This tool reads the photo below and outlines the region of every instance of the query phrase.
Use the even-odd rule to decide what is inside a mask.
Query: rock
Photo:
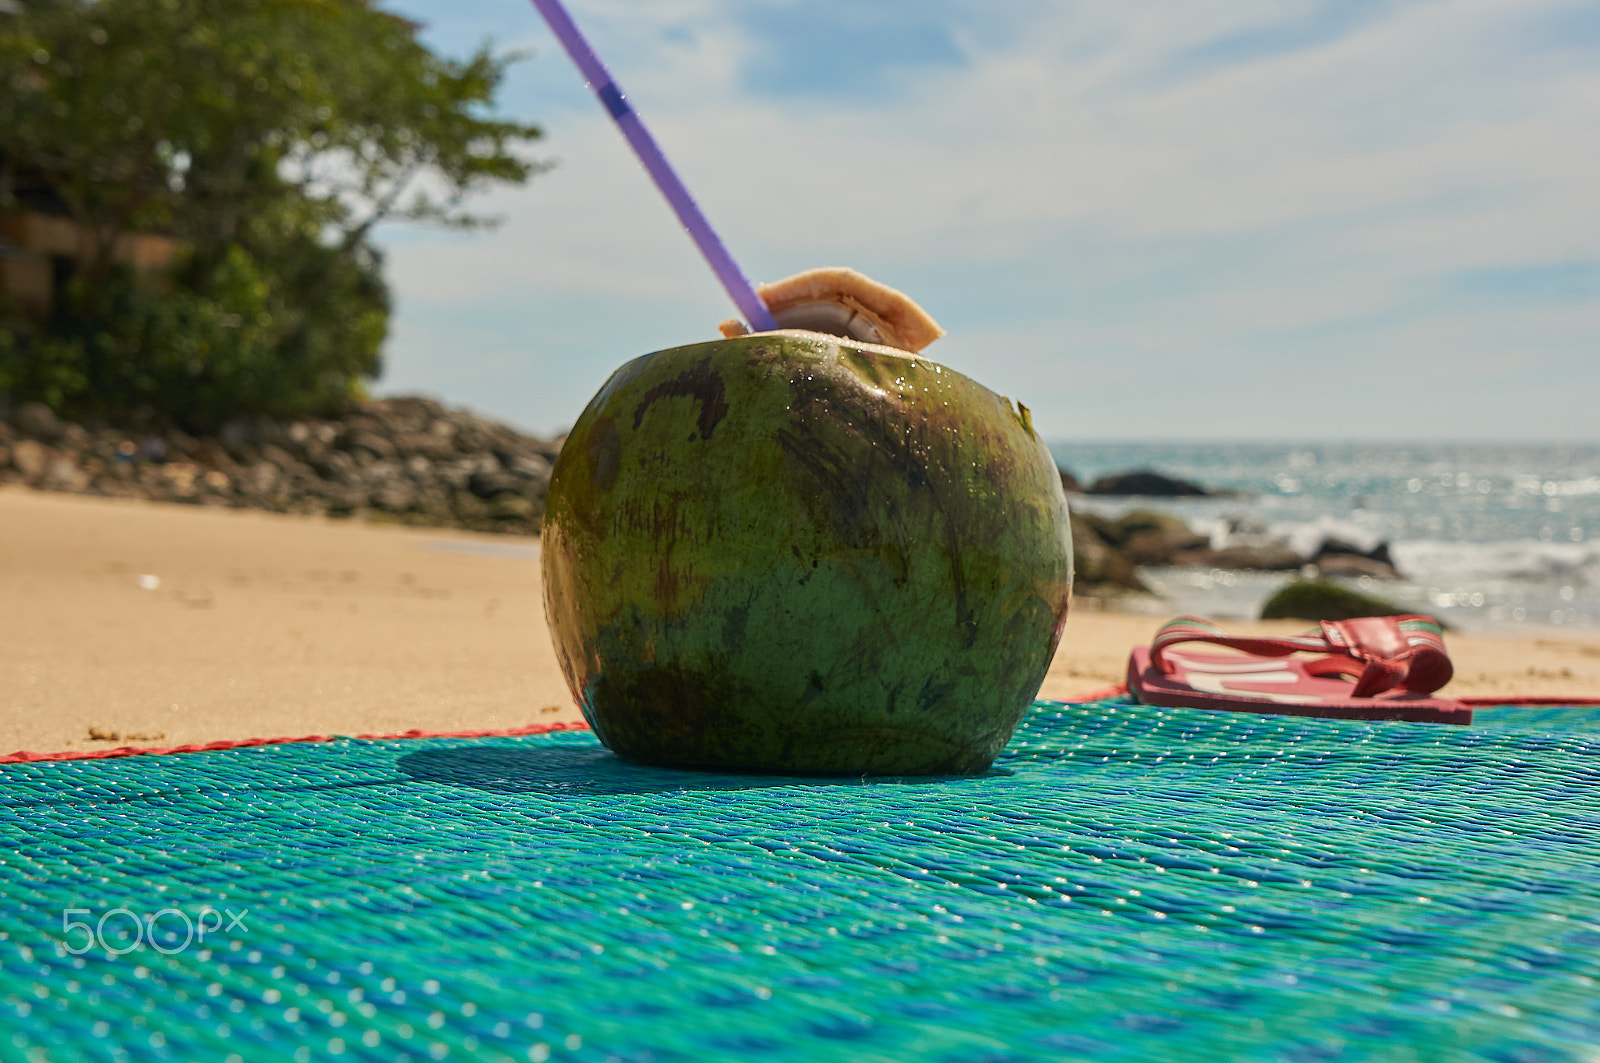
[[[345,449],[354,452],[363,451],[378,459],[394,459],[398,453],[395,446],[388,438],[373,431],[361,430],[350,433]]]
[[[1355,578],[1366,577],[1391,581],[1400,579],[1399,574],[1392,564],[1357,554],[1335,554],[1320,554],[1313,563],[1320,577],[1342,577]]]
[[[48,463],[38,485],[43,489],[73,492],[80,492],[88,487],[90,478],[68,454],[58,452]]]
[[[26,438],[17,441],[11,448],[11,463],[26,482],[32,482],[42,477],[54,455],[50,449],[35,439]]]
[[[1134,566],[1102,532],[1101,528],[1115,528],[1108,521],[1090,514],[1071,513],[1071,524],[1074,558],[1074,592],[1075,596],[1106,597],[1130,592],[1147,593],[1148,589],[1137,576]]]
[[[1144,532],[1153,531],[1194,534],[1181,518],[1155,510],[1143,509],[1136,509],[1127,512],[1115,520],[1112,524],[1118,537],[1117,542],[1125,542],[1133,536]]]
[[[330,451],[321,460],[313,462],[311,466],[322,478],[333,482],[352,485],[360,482],[360,471],[355,461],[348,453],[341,451]]]
[[[405,460],[403,467],[406,475],[414,482],[420,484],[426,484],[435,478],[433,463],[426,457],[419,454],[414,454]]]
[[[217,469],[230,474],[236,470],[237,466],[229,453],[215,438],[202,440],[197,450],[196,457],[199,463],[209,468]]]
[[[361,476],[364,482],[370,485],[380,485],[404,478],[404,469],[397,460],[375,460],[361,469]]]
[[[299,463],[295,457],[282,447],[272,443],[264,443],[259,450],[260,460],[268,463],[283,471],[288,471]]]
[[[1368,616],[1406,615],[1412,611],[1381,598],[1355,591],[1326,580],[1291,582],[1268,599],[1262,608],[1261,619],[1342,620]]]
[[[136,450],[135,455],[138,460],[157,463],[166,461],[168,456],[167,444],[159,436],[152,434],[146,434],[142,439]]]
[[[36,402],[27,402],[19,406],[12,418],[12,422],[17,432],[24,436],[48,443],[53,442],[59,437],[63,426],[51,409],[42,403]]]
[[[422,432],[445,411],[435,400],[419,397],[396,397],[377,400],[368,404],[366,408],[373,416],[384,423],[390,434]]]
[[[151,410],[142,414],[135,433],[57,421],[47,408],[32,409],[24,418],[29,434],[0,421],[0,480],[20,480],[42,488],[155,499],[342,516],[368,510],[408,522],[512,533],[537,532],[557,443],[528,437],[465,411],[448,411],[432,400],[399,398],[366,403],[336,419],[278,422],[261,416],[227,422],[214,434],[196,437],[162,424]],[[32,433],[50,435],[49,444]]]
[[[509,461],[502,462],[509,473],[526,481],[547,484],[551,476],[552,464],[543,455],[536,453],[513,456]]]
[[[1084,490],[1078,478],[1072,473],[1064,469],[1058,469],[1063,489],[1067,494],[1081,494]]]
[[[174,427],[165,434],[166,450],[169,455],[175,455],[190,461],[198,462],[200,456],[201,444],[196,438]]]
[[[190,501],[196,496],[196,482],[201,471],[197,465],[185,462],[172,462],[160,466],[157,474],[156,483],[157,496],[159,500],[178,501]]]
[[[82,453],[90,449],[93,445],[93,437],[82,425],[71,423],[63,423],[53,445],[58,449],[71,453]]]
[[[454,515],[449,494],[434,485],[419,489],[412,509],[421,516],[423,522],[433,525],[448,525],[454,523]]]
[[[1072,515],[1076,537],[1079,528],[1108,545],[1119,546],[1125,537],[1116,522],[1091,512],[1080,510],[1073,510]]]
[[[1371,550],[1364,551],[1354,544],[1335,538],[1330,538],[1325,540],[1311,558],[1312,562],[1319,564],[1326,558],[1343,557],[1354,557],[1374,561],[1393,570],[1395,566],[1390,551],[1390,543],[1381,542]]]
[[[1372,549],[1364,551],[1354,544],[1335,538],[1325,540],[1310,560],[1321,576],[1371,577],[1377,579],[1396,580],[1400,577],[1391,557],[1389,543],[1382,542]]]
[[[1114,524],[1121,541],[1117,543],[1130,562],[1136,565],[1176,565],[1175,555],[1185,551],[1209,550],[1209,539],[1193,531],[1180,518],[1150,510],[1135,510],[1126,514]]]
[[[240,420],[234,420],[223,424],[217,432],[216,441],[225,449],[235,462],[242,464],[250,464],[254,459],[253,447],[254,441],[254,431],[250,423]]]
[[[1135,565],[1166,566],[1205,563],[1193,556],[1185,557],[1202,551],[1209,553],[1209,539],[1186,530],[1172,533],[1156,531],[1144,532],[1129,537],[1122,547],[1124,555]]]
[[[415,503],[417,494],[415,488],[407,481],[395,479],[375,489],[371,494],[371,504],[376,508],[387,512],[402,513],[411,509]]]
[[[531,521],[536,514],[536,505],[534,501],[524,496],[512,494],[503,494],[493,499],[489,504],[489,515],[491,519],[499,521]]]
[[[489,515],[489,507],[487,503],[468,490],[457,490],[452,497],[452,508],[458,520],[470,527],[488,519]]]
[[[479,471],[472,474],[469,479],[468,486],[471,493],[485,500],[492,499],[501,494],[514,494],[518,492],[522,481],[512,474],[501,471],[489,472]]]
[[[277,466],[263,460],[250,465],[239,478],[239,490],[253,500],[264,500],[272,497],[281,477],[281,472]]]
[[[1099,478],[1086,490],[1089,495],[1122,496],[1180,497],[1208,496],[1212,493],[1201,486],[1182,480],[1165,476],[1151,470],[1138,470]]]
[[[1282,571],[1297,571],[1305,565],[1306,559],[1286,544],[1278,543],[1255,545],[1238,545],[1216,550],[1206,550],[1204,558],[1182,563],[1190,563],[1231,570]]]

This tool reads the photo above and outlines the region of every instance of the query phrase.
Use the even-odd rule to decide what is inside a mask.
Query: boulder
[[[502,494],[489,502],[489,517],[497,521],[531,521],[536,515],[536,503],[528,497],[514,494]]]
[[[247,464],[254,459],[253,446],[255,442],[253,428],[247,421],[235,420],[223,424],[216,433],[215,440],[238,463]]]
[[[274,443],[265,443],[259,449],[259,459],[272,465],[282,471],[288,471],[300,463],[288,450]]]
[[[62,432],[63,424],[49,407],[40,402],[29,402],[19,405],[12,418],[13,425],[19,434],[47,443],[54,442]]]
[[[1129,593],[1148,593],[1148,589],[1138,577],[1133,564],[1102,531],[1115,526],[1103,518],[1088,514],[1071,513],[1074,566],[1074,592],[1075,596],[1106,597]]]
[[[1313,563],[1321,577],[1343,577],[1352,578],[1369,577],[1375,579],[1394,581],[1401,577],[1392,564],[1357,554],[1341,554],[1319,554]]]
[[[1390,552],[1390,543],[1382,542],[1372,549],[1364,551],[1354,544],[1335,538],[1329,538],[1324,541],[1310,560],[1318,569],[1321,574],[1327,576],[1369,576],[1373,578],[1392,580],[1400,578]]]
[[[58,452],[48,463],[38,485],[47,490],[74,492],[81,492],[89,486],[90,477],[78,464],[70,454]]]
[[[281,476],[280,468],[262,459],[247,468],[239,478],[239,490],[248,498],[255,501],[263,501],[271,498],[274,494]]]
[[[34,482],[44,475],[53,457],[52,451],[43,444],[34,439],[26,438],[17,441],[11,448],[11,463],[26,482]]]
[[[1362,593],[1327,580],[1305,581],[1291,582],[1269,598],[1262,608],[1261,619],[1294,619],[1311,621],[1352,619],[1357,617],[1405,615],[1412,611],[1379,597]]]
[[[364,452],[378,459],[393,459],[399,454],[394,444],[385,436],[371,430],[358,430],[350,433],[345,441],[345,449],[354,452]]]
[[[1200,485],[1163,475],[1152,470],[1136,470],[1098,478],[1087,490],[1089,495],[1119,496],[1186,497],[1204,497],[1212,493]]]
[[[479,471],[471,474],[468,485],[470,491],[478,497],[487,500],[495,498],[500,495],[518,493],[523,481],[510,473],[502,471]]]
[[[372,491],[370,496],[371,504],[377,509],[394,513],[402,513],[411,509],[416,502],[417,494],[415,487],[405,480],[396,479],[386,483]]]
[[[1179,553],[1209,549],[1209,539],[1195,532],[1178,517],[1150,510],[1133,510],[1115,522],[1117,542],[1126,558],[1134,565],[1163,566],[1182,563],[1175,559]]]
[[[1064,492],[1071,494],[1082,494],[1084,490],[1082,484],[1074,474],[1067,470],[1058,468],[1059,474]]]
[[[198,439],[179,429],[174,428],[165,432],[166,453],[170,456],[175,456],[179,458],[198,463],[200,459],[201,443]]]
[[[59,450],[75,454],[80,454],[92,448],[94,441],[93,437],[89,431],[81,425],[73,423],[63,423],[53,445]]]
[[[1220,550],[1207,550],[1205,558],[1192,562],[1215,568],[1232,570],[1279,571],[1297,571],[1305,565],[1307,560],[1285,543],[1266,543],[1257,545],[1240,545],[1227,547]]]
[[[465,411],[448,411],[430,399],[397,398],[365,403],[334,419],[279,422],[261,416],[232,420],[213,433],[195,436],[161,423],[152,411],[123,429],[85,427],[58,419],[46,406],[23,407],[21,420],[26,432],[0,421],[0,480],[20,480],[42,488],[301,513],[326,512],[337,517],[367,511],[386,519],[520,534],[538,531],[558,443],[533,438]]]
[[[475,526],[489,517],[489,504],[469,490],[462,489],[455,492],[452,496],[452,507],[456,518],[466,526]]]

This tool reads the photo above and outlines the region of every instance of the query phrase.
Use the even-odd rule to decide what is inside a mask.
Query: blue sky
[[[950,333],[925,353],[1032,407],[1044,435],[1062,439],[1302,438],[1597,439],[1600,431],[1600,6],[1585,0],[849,0],[568,0],[570,8],[752,280],[773,280],[813,266],[850,265],[915,296]],[[523,188],[483,196],[475,205],[506,220],[491,234],[392,229],[383,236],[397,306],[380,393],[428,393],[544,433],[568,426],[614,367],[639,353],[713,337],[732,307],[532,6],[520,0],[390,0],[385,6],[425,24],[430,45],[463,56],[484,39],[535,53],[512,70],[500,110],[545,128],[536,154],[558,165]]]

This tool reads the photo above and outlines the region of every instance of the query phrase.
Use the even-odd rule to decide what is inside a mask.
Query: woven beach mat
[[[970,1063],[1034,1060],[1594,1060],[1600,1041],[1600,720],[1595,709],[1481,709],[1473,728],[1322,720],[1141,707],[1115,696],[1081,704],[1038,703],[989,774],[961,779],[799,779],[667,771],[623,763],[581,731],[501,737],[334,741],[0,766],[0,1058],[30,1060],[904,1060]]]

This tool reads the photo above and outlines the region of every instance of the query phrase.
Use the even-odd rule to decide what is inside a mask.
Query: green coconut
[[[812,332],[783,331],[696,344],[642,356],[618,369],[586,408],[566,440],[549,485],[541,550],[547,615],[560,662],[575,698],[600,739],[621,757],[656,765],[782,773],[911,775],[981,773],[1005,745],[1046,674],[1067,616],[1072,569],[1069,517],[1059,475],[1025,408],[920,355]]]

